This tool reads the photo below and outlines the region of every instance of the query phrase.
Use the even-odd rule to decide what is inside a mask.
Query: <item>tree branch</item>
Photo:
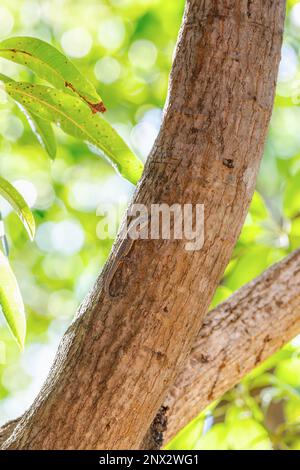
[[[183,26],[172,71],[170,89],[162,128],[147,163],[142,180],[134,199],[135,203],[150,205],[155,203],[204,204],[206,237],[203,249],[197,252],[186,252],[185,241],[136,240],[127,256],[127,263],[113,254],[89,297],[63,338],[54,365],[38,398],[21,420],[3,446],[10,449],[130,449],[138,447],[191,348],[216,288],[228,262],[246,216],[253,193],[272,109],[280,54],[285,8],[285,0],[257,0],[237,2],[233,0],[188,0]]]
[[[163,436],[159,426],[154,423],[151,431],[144,442],[144,448],[157,448],[159,444],[166,443],[174,437],[178,432],[201,412],[211,402],[220,397],[238,383],[248,373],[300,333],[300,249],[281,262],[268,269],[264,274],[245,286],[234,294],[225,302],[210,312],[207,316],[184,369],[177,379],[164,403],[165,415],[165,431]]]

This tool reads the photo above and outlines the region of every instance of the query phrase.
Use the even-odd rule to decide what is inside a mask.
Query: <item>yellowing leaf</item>
[[[0,250],[0,304],[2,311],[11,331],[19,346],[22,350],[24,346],[26,332],[26,322],[24,305],[17,281],[12,271],[7,258],[6,258]]]
[[[1,177],[0,178],[0,195],[4,197],[17,213],[19,217],[23,223],[32,241],[34,237],[35,233],[35,223],[34,218],[30,209],[22,196],[8,181]]]
[[[70,135],[85,141],[106,156],[123,177],[136,184],[141,176],[143,169],[143,165],[109,123],[99,114],[93,114],[85,103],[78,98],[52,88],[39,85],[35,85],[15,82],[6,84],[6,89],[9,95],[33,114],[45,120],[52,121],[65,132]]]
[[[13,37],[0,42],[0,56],[28,67],[32,70],[41,78],[52,84],[59,89],[64,89],[76,94],[88,104],[93,112],[104,112],[105,108],[101,98],[90,81],[82,75],[79,71],[67,57],[51,45],[37,38],[29,37]]]

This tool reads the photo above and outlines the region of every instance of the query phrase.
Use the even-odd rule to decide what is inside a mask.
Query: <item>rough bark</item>
[[[13,431],[20,420],[20,418],[18,418],[8,422],[0,428],[0,446],[3,444]]]
[[[281,47],[285,0],[241,0],[188,0],[171,78],[169,97],[161,130],[147,164],[133,202],[149,205],[153,203],[205,204],[205,244],[200,252],[187,252],[183,241],[136,241],[128,254],[126,264],[112,254],[103,273],[62,340],[55,363],[39,396],[4,445],[5,448],[48,449],[58,448],[65,449],[130,449],[138,447],[191,348],[217,285],[226,266],[246,215],[253,192],[271,113]],[[109,290],[111,295],[103,288],[115,262],[117,269]]]
[[[159,420],[155,421],[142,447],[152,449],[167,443],[171,439],[212,401],[220,397],[238,383],[248,373],[300,333],[300,251],[298,250],[281,262],[266,271],[263,275],[251,282],[234,294],[225,302],[209,313],[206,318],[182,372],[171,389],[164,403],[164,433]]]
[[[213,400],[217,399],[241,380],[245,375],[279,349],[286,343],[300,333],[300,249],[281,262],[270,268],[262,275],[235,293],[225,302],[209,313],[206,318],[183,370],[172,387],[164,403],[152,424],[140,448],[147,449],[158,449],[170,440],[187,424],[194,418]],[[15,420],[0,428],[0,444],[5,441],[20,420]],[[224,357],[226,357],[226,363],[224,368]]]

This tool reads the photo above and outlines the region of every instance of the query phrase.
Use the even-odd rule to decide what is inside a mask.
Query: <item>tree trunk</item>
[[[264,274],[235,293],[225,302],[209,313],[206,318],[183,370],[172,387],[160,411],[157,415],[141,447],[145,449],[157,449],[170,440],[187,424],[203,410],[210,401],[218,398],[240,381],[246,374],[261,363],[300,332],[300,249],[281,262],[267,270]],[[0,428],[0,445],[6,440],[21,419],[17,419]],[[224,367],[224,357],[227,357]]]
[[[248,1],[222,0],[188,0],[171,78],[170,89],[161,131],[149,158],[134,201],[149,206],[154,203],[205,204],[205,244],[200,252],[186,252],[183,241],[139,240],[134,243],[125,262],[112,255],[92,292],[63,338],[52,370],[39,396],[30,409],[22,418],[4,447],[22,449],[132,449],[138,447],[190,350],[219,281],[229,260],[246,215],[254,188],[272,108],[280,53],[284,15],[285,0]],[[104,288],[111,272],[116,272],[108,290]]]

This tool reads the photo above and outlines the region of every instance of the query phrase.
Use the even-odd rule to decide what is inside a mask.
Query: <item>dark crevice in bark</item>
[[[164,432],[167,430],[168,420],[167,416],[168,408],[167,406],[161,406],[159,410],[150,427],[150,428],[143,441],[142,448],[145,450],[158,450],[162,447],[164,440]]]

